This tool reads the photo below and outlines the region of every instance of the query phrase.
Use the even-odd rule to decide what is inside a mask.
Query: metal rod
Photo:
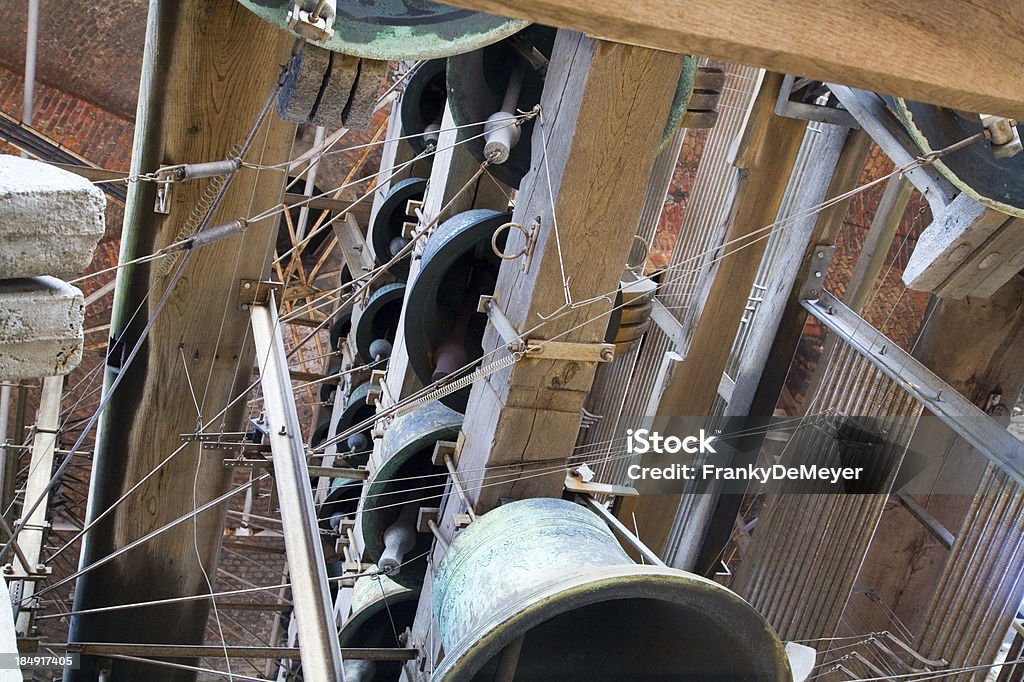
[[[451,454],[445,453],[443,457],[446,466],[449,472],[453,486],[459,497],[466,506],[467,513],[474,522],[477,518],[473,504],[465,492],[458,475],[457,467]]]
[[[665,562],[646,545],[602,504],[589,495],[578,495],[579,499],[583,501],[585,505],[601,517],[613,531],[617,535],[635,550],[646,561],[656,566],[666,567]]]
[[[909,494],[901,492],[896,492],[895,497],[905,508],[913,516],[928,530],[933,534],[946,549],[951,549],[955,541],[955,536],[937,519]]]
[[[177,658],[212,658],[226,656],[230,658],[266,658],[296,660],[300,660],[300,649],[295,647],[258,646],[184,645],[86,642],[88,643],[67,643],[67,652],[99,656],[115,654]],[[353,660],[403,661],[414,660],[417,654],[416,649],[388,648],[347,648],[342,650],[344,657]]]
[[[274,456],[275,474],[294,604],[294,613],[302,643],[301,658],[304,677],[309,682],[344,682],[344,672],[337,631],[331,606],[325,560],[318,527],[299,422],[291,386],[285,349],[278,319],[275,297],[271,291],[267,304],[251,306],[251,321],[259,366],[270,441]]]

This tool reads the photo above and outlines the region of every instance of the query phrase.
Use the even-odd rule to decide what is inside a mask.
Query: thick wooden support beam
[[[657,154],[673,90],[682,62],[680,55],[589,39],[579,34],[562,31],[558,36],[542,99],[543,119],[533,133],[533,169],[521,186],[512,220],[526,227],[540,221],[532,263],[525,273],[520,259],[503,263],[494,297],[510,324],[530,339],[556,339],[560,342],[592,344],[603,341],[611,302],[605,299],[570,310],[564,309],[563,266],[575,302],[615,292],[631,247],[648,177]],[[583,402],[593,383],[596,362],[532,359],[527,357],[508,369],[501,370],[473,387],[467,413],[475,417],[464,425],[466,442],[459,462],[478,512],[488,511],[500,497],[558,496],[565,473],[530,477],[529,463],[567,458],[577,438]],[[505,465],[522,466],[523,480],[482,484],[481,470],[488,476]],[[490,324],[483,343],[485,350],[504,347],[505,343]],[[523,245],[523,236],[514,229],[505,253],[518,253]],[[529,331],[558,310],[565,314]]]
[[[831,206],[810,219],[812,229],[802,244],[792,241],[785,263],[779,265],[780,276],[773,279],[758,315],[764,315],[758,332],[747,345],[734,392],[726,413],[729,417],[748,415],[757,418],[767,418],[772,416],[783,389],[807,319],[807,310],[800,304],[799,294],[819,245],[834,245],[849,206],[848,199]],[[699,573],[710,571],[716,566],[721,552],[731,537],[743,495],[719,495],[707,525],[694,568]],[[844,194],[856,186],[871,147],[871,138],[862,131],[850,131],[834,168],[824,198],[829,199]],[[782,277],[783,268],[791,273],[792,277]],[[779,286],[780,280],[789,282]]]
[[[569,0],[448,0],[448,4],[583,31],[603,39],[673,51],[686,51],[826,81],[833,81],[886,93],[973,111],[1024,118],[1024,80],[1013,77],[1013,66],[1024,61],[1024,40],[1020,32],[1024,14],[1021,4],[996,0],[976,0],[968,5],[958,0],[848,0],[826,3],[809,0],[789,0],[784,3],[766,3],[755,0],[598,0],[582,3]]]
[[[723,256],[712,275],[713,279],[685,359],[675,371],[661,398],[658,416],[701,417],[709,414],[715,400],[723,371],[767,241],[767,231],[758,231],[774,222],[806,127],[807,122],[775,116],[774,107],[782,74],[767,74],[753,106],[735,163],[740,174],[723,249]],[[663,549],[677,511],[680,495],[645,495],[637,500],[635,512],[639,537],[657,552]]]
[[[211,420],[250,385],[254,354],[248,330],[248,315],[239,304],[240,279],[266,279],[278,225],[277,217],[250,224],[244,234],[195,250],[146,340],[146,345],[125,373],[100,422],[90,490],[89,520],[96,518],[182,444],[180,436]],[[162,165],[221,160],[246,138],[272,90],[293,41],[232,0],[152,0],[150,10],[132,168],[132,173],[149,173]],[[81,609],[209,592],[203,570],[212,575],[217,563],[226,505],[221,505],[173,528],[78,579],[74,603]],[[231,473],[216,456],[203,455],[198,443],[190,444],[84,537],[81,563],[87,566],[226,491]],[[202,600],[141,611],[127,610],[73,618],[71,641],[201,644],[204,638],[209,602]],[[122,263],[148,254],[178,239],[181,230],[198,226],[190,217],[207,187],[207,180],[174,185],[168,215],[154,214],[154,183],[133,183],[129,190],[121,252]],[[127,267],[119,272],[112,322],[115,352],[110,361],[115,367],[122,357],[118,349],[133,347],[171,277],[156,263]],[[233,180],[210,224],[255,215],[280,201],[284,174],[243,169]],[[257,137],[249,159],[272,165],[286,161],[294,132],[272,112]],[[111,679],[194,680],[194,673],[116,660]],[[241,399],[210,427],[239,430],[246,407]],[[81,670],[67,672],[70,680],[96,680],[95,659],[84,657]],[[204,414],[198,418],[193,390]],[[107,387],[117,370],[109,368]]]

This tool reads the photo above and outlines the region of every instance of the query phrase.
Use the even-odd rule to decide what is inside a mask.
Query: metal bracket
[[[775,113],[780,116],[811,121],[817,121],[855,129],[861,127],[857,121],[841,104],[825,83],[807,78],[798,78],[790,73],[783,78],[775,108]]]
[[[816,245],[810,262],[808,271],[801,285],[798,297],[800,301],[809,300],[817,300],[823,291],[823,286],[828,269],[835,251],[835,245]]]
[[[614,344],[600,343],[579,343],[538,340],[524,340],[498,306],[494,296],[480,296],[478,312],[487,314],[490,322],[511,352],[522,352],[526,358],[552,360],[560,360],[584,362],[610,362],[614,357]]]
[[[539,218],[536,218],[529,228],[511,221],[499,226],[491,236],[491,248],[495,255],[503,260],[513,260],[523,257],[522,272],[528,272],[531,266],[541,223]],[[501,234],[512,228],[517,228],[523,235],[526,243],[518,253],[507,255],[499,248],[497,243]]]
[[[334,33],[334,23],[335,17],[331,15],[329,24],[326,17],[319,16],[314,9],[314,13],[303,9],[301,0],[295,0],[288,12],[286,19],[288,29],[307,40],[320,43],[329,41]]]
[[[639,493],[634,487],[594,482],[595,475],[588,465],[582,464],[567,473],[564,484],[565,490],[573,493],[595,495],[606,495],[620,497],[638,497]]]
[[[242,279],[241,281],[238,298],[239,304],[242,310],[248,310],[252,306],[266,306],[269,302],[271,293],[278,293],[283,291],[284,285],[280,282]]]
[[[822,292],[818,298],[800,300],[803,307],[878,369],[891,378],[954,431],[1018,482],[1024,484],[1024,444],[991,417],[878,330],[828,292]]]

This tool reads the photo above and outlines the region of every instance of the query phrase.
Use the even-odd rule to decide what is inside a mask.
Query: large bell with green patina
[[[739,596],[715,582],[680,570],[633,563],[600,518],[580,505],[562,500],[538,498],[509,503],[482,516],[454,539],[433,580],[433,612],[445,653],[430,679],[443,682],[498,680],[540,682],[675,680],[790,680],[790,670],[782,644],[767,622]]]
[[[335,8],[336,16],[333,21],[333,35],[321,45],[330,50],[375,60],[427,59],[448,56],[474,50],[502,39],[525,27],[528,22],[463,9],[425,0],[339,0],[329,5]],[[288,14],[296,0],[238,0],[246,7],[267,21],[289,31]],[[303,7],[309,10],[316,8],[317,0],[304,0]]]
[[[420,591],[399,585],[384,575],[362,577],[356,580],[353,590],[351,612],[339,633],[339,642],[342,648],[402,648],[407,645],[403,640],[404,632],[413,624]],[[367,661],[354,659],[345,661],[346,682],[392,682],[398,679],[402,663],[398,661]]]

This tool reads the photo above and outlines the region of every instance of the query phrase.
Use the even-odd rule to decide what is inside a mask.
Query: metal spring
[[[480,368],[452,382],[436,389],[414,401],[404,408],[399,410],[397,414],[404,414],[414,410],[422,405],[439,400],[472,384],[479,379],[483,379],[514,364],[525,354],[521,352],[515,352],[494,362]]]
[[[216,199],[224,187],[231,175],[220,175],[210,178],[204,189],[202,194],[193,206],[187,218],[178,231],[171,243],[183,241],[193,236],[206,219],[213,206]],[[164,259],[157,264],[157,277],[165,277],[177,265],[180,255]],[[230,149],[226,159],[230,161],[240,161],[243,151],[242,146],[236,143]]]

